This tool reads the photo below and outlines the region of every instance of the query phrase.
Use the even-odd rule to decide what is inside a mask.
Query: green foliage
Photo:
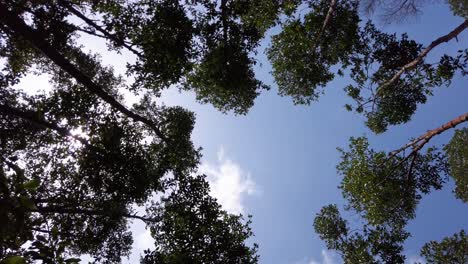
[[[24,183],[22,187],[27,190],[33,190],[37,189],[40,185],[40,181],[37,179],[33,179],[29,181],[25,183]]]
[[[224,112],[231,111],[244,115],[253,104],[254,100],[266,86],[256,79],[252,68],[255,62],[252,56],[265,32],[270,27],[274,25],[280,10],[285,6],[294,5],[295,1],[258,1],[244,0],[226,1],[226,4],[219,5],[211,1],[188,1],[184,3],[172,0],[158,1],[134,1],[127,3],[119,1],[81,1],[77,3],[66,0],[61,0],[59,4],[36,2],[25,8],[23,2],[7,4],[21,16],[25,11],[33,14],[33,28],[55,48],[60,51],[66,51],[80,32],[98,36],[106,39],[110,49],[120,51],[125,48],[131,51],[136,58],[127,64],[127,74],[136,80],[129,86],[133,92],[149,91],[158,96],[165,88],[174,87],[195,91],[200,102],[212,104]],[[9,62],[5,69],[10,73],[4,76],[4,82],[12,83],[31,66],[34,58],[41,57],[29,44],[14,36],[10,36],[1,49]],[[79,13],[90,21],[83,26],[72,24],[64,18],[70,14],[72,8],[74,14]],[[100,18],[92,21],[87,13]]]
[[[345,87],[345,91],[356,103],[353,108],[358,112],[364,114],[367,119],[366,124],[374,133],[383,133],[389,126],[408,122],[419,104],[423,104],[427,101],[427,97],[432,95],[433,88],[444,85],[449,85],[457,70],[466,75],[467,51],[461,49],[456,57],[444,55],[437,64],[419,63],[411,71],[405,72],[393,82],[389,82],[401,69],[405,65],[415,60],[422,51],[422,46],[404,34],[399,38],[394,34],[389,34],[381,32],[369,21],[360,33],[360,44],[357,52],[351,55],[349,66],[351,71],[350,76],[355,83]]]
[[[340,150],[342,154],[342,161],[337,167],[338,171],[343,177],[340,187],[344,197],[348,202],[348,208],[360,213],[372,225],[389,224],[396,227],[402,226],[410,219],[414,218],[416,206],[423,194],[427,194],[433,189],[440,189],[444,182],[444,172],[447,171],[445,157],[434,149],[428,149],[426,154],[416,154],[408,159],[403,156],[393,156],[384,152],[376,152],[370,148],[366,138],[351,138],[350,142],[349,151]]]
[[[451,140],[444,148],[448,157],[449,171],[450,176],[455,180],[456,187],[454,191],[456,197],[460,199],[465,202],[468,202],[468,128],[461,128],[463,129],[456,130],[454,135]]]
[[[166,234],[176,234],[179,241],[189,241],[190,234],[181,231],[180,218],[190,211],[192,219],[198,219],[197,226],[187,226],[194,231],[200,223],[206,227],[198,230],[200,248],[195,248],[173,244],[168,240],[157,240],[155,256],[164,255],[177,259],[196,254],[195,250],[216,248],[210,253],[245,263],[257,263],[256,247],[244,243],[252,234],[248,221],[222,211],[216,200],[209,196],[208,182],[202,177],[192,178],[201,157],[200,150],[193,145],[191,138],[195,117],[193,113],[180,107],[167,107],[155,103],[155,94],[174,84],[182,84],[208,54],[223,43],[220,33],[220,13],[218,8],[205,1],[198,2],[207,9],[194,8],[195,2],[182,4],[177,1],[134,1],[127,3],[120,1],[62,1],[51,3],[44,1],[17,1],[0,4],[0,9],[17,19],[29,17],[25,32],[3,19],[0,28],[0,55],[5,63],[1,73],[0,90],[0,258],[3,264],[15,261],[53,263],[77,263],[79,255],[88,254],[98,263],[120,263],[122,256],[129,256],[133,241],[129,226],[130,220],[143,221],[152,228],[163,226]],[[253,51],[263,34],[252,24],[248,31],[238,20],[240,13],[234,5],[228,7],[231,47],[224,50],[234,50],[238,53],[229,57],[241,74],[236,76],[240,82],[257,83],[250,68],[252,59],[245,55]],[[78,33],[83,31],[103,37],[108,41],[110,49],[130,48],[137,56],[135,62],[128,65],[128,72],[136,81],[128,84],[109,67],[104,66],[97,54],[86,54],[76,42]],[[242,95],[235,87],[219,86],[216,91],[204,91],[224,110],[240,109],[247,112],[258,92],[249,91]],[[13,86],[24,76],[33,73],[50,75],[50,90],[31,95]],[[123,105],[122,89],[148,92],[131,109]],[[150,205],[145,216],[135,211],[135,205],[147,206],[152,197],[168,194],[170,198],[162,200],[154,211]],[[68,18],[77,12],[100,19],[97,26],[86,20],[80,25],[71,23]],[[32,31],[43,46],[50,46],[58,56],[38,52],[38,44],[27,37]],[[208,71],[222,67],[224,62],[218,61]],[[183,188],[189,188],[184,192],[171,192],[172,188]],[[204,212],[210,213],[210,221],[204,223]],[[197,202],[202,209],[193,211],[191,206]],[[223,89],[228,88],[232,91],[226,95]],[[69,73],[75,67],[78,74]],[[221,100],[217,101],[219,96],[228,96]],[[168,175],[177,175],[170,181]],[[65,64],[53,63],[65,60]]]
[[[468,5],[466,1],[462,0],[447,0],[448,4],[449,4],[452,11],[455,15],[468,19]]]
[[[241,216],[228,214],[220,208],[215,199],[209,196],[209,186],[204,176],[198,176],[187,178],[171,185],[177,190],[162,199],[163,205],[155,204],[149,210],[154,212],[161,221],[150,225],[151,233],[156,242],[157,249],[153,251],[146,251],[141,263],[161,263],[165,264],[186,263],[257,263],[256,246],[249,248],[244,241],[251,236],[252,232],[249,226],[250,219],[244,224]]]
[[[86,137],[86,145],[60,136],[54,131],[15,117],[2,113],[1,132],[0,141],[4,147],[1,151],[2,163],[2,181],[0,214],[2,218],[0,252],[14,252],[27,258],[62,263],[67,255],[91,254],[98,262],[119,263],[121,256],[129,254],[132,242],[131,234],[128,230],[128,220],[135,214],[131,205],[145,203],[155,193],[165,192],[170,185],[161,179],[170,172],[179,175],[175,181],[187,181],[188,176],[198,165],[200,154],[193,146],[190,136],[194,123],[194,114],[179,107],[162,107],[154,105],[146,96],[134,111],[151,115],[166,137],[165,142],[156,137],[151,130],[114,111],[85,90],[65,82],[71,78],[53,77],[57,88],[48,93],[32,96],[4,90],[0,104],[12,106],[25,112],[32,108],[41,109],[41,113],[35,112],[36,120],[67,120],[67,128],[79,127]],[[199,230],[209,242],[217,234],[219,238],[240,244],[252,234],[234,230],[245,228],[240,219],[221,211],[218,204],[208,195],[209,203],[204,205],[206,210],[215,210],[225,220],[214,219],[216,223],[207,223],[208,227],[217,224],[216,232],[207,233],[206,229]],[[235,253],[238,258],[242,258],[244,253],[255,259],[254,252],[244,245],[244,251]],[[29,240],[34,242],[25,251],[19,247]],[[203,184],[203,194],[207,196],[208,186],[204,179],[199,179]],[[227,247],[218,247],[217,252],[231,249],[232,244]],[[162,218],[167,223],[174,220],[166,214]],[[13,160],[20,160],[26,166],[18,167]],[[160,219],[155,215],[149,214],[146,219]],[[182,198],[182,194],[172,194],[173,199]],[[201,217],[198,212],[193,212],[193,217]],[[197,188],[189,192],[195,195]],[[169,225],[167,229],[178,227]],[[103,78],[103,86],[107,80]],[[183,210],[179,207],[173,210]],[[207,247],[213,245],[207,242]]]
[[[19,256],[12,256],[4,259],[0,262],[2,264],[24,264],[26,263],[23,257]]]
[[[170,85],[178,82],[183,75],[190,71],[193,65],[191,61],[195,55],[192,47],[194,44],[192,39],[195,33],[193,22],[188,17],[183,7],[179,1],[162,1],[158,3],[154,1],[138,1],[140,2],[131,3],[128,7],[120,8],[119,12],[111,15],[112,21],[106,25],[115,29],[116,33],[124,39],[127,38],[136,46],[140,48],[142,54],[134,64],[130,64],[128,69],[130,73],[136,76],[136,83],[132,86],[136,89],[143,87],[157,91],[170,86]]]
[[[431,241],[424,245],[421,251],[421,255],[426,259],[427,263],[440,263],[463,264],[468,261],[468,236],[465,235],[465,231],[461,230],[459,233],[455,233],[453,236],[444,238],[441,242]]]
[[[347,93],[358,103],[358,107],[357,111],[363,111],[368,119],[366,124],[376,133],[380,133],[385,131],[387,126],[407,122],[416,109],[418,103],[425,103],[426,99],[424,87],[419,76],[414,76],[409,75],[404,78],[399,80],[392,85],[381,90],[377,89],[376,93],[380,93],[380,96],[373,97],[368,95],[362,95],[365,91],[365,89],[374,85],[378,87],[382,85],[389,80],[397,73],[401,66],[415,59],[421,51],[421,46],[404,35],[399,41],[395,35],[391,35],[380,32],[373,25],[368,23],[361,34],[363,40],[366,40],[367,46],[362,56],[358,55],[353,61],[352,76],[356,83],[356,95]],[[368,75],[367,73],[372,64],[379,66],[372,75]],[[371,100],[370,107],[367,107],[366,100]]]
[[[341,218],[340,213],[336,205],[330,205],[323,207],[317,215],[314,221],[314,227],[315,231],[319,234],[320,238],[326,242],[327,248],[337,250],[341,248],[340,240],[347,236],[349,231],[347,226],[347,222]]]
[[[172,85],[195,92],[198,100],[203,103],[210,103],[223,112],[232,111],[238,114],[245,114],[253,104],[254,100],[266,86],[256,79],[252,68],[256,61],[251,57],[265,32],[275,22],[281,3],[273,1],[252,1],[248,0],[222,1],[220,5],[212,1],[188,1],[183,4],[179,1],[168,0],[164,1],[138,1],[127,4],[118,4],[114,2],[98,4],[97,12],[103,14],[106,30],[117,36],[117,41],[111,40],[112,48],[121,49],[126,41],[137,49],[137,61],[128,65],[128,73],[134,76],[136,80],[131,89],[137,91],[147,89],[159,95],[162,90]]]
[[[405,229],[406,223],[415,217],[416,207],[423,195],[429,193],[432,189],[439,190],[445,182],[445,174],[447,170],[447,161],[444,155],[433,148],[429,148],[426,153],[412,152],[407,156],[399,152],[377,152],[369,148],[369,143],[365,137],[350,138],[349,150],[345,151],[340,149],[342,162],[336,168],[343,177],[340,187],[346,201],[345,210],[357,215],[361,219],[350,223],[342,217],[336,205],[330,205],[323,207],[314,220],[314,226],[315,230],[326,244],[328,249],[337,250],[342,256],[345,263],[404,263],[403,244],[410,234]]]
[[[0,76],[0,260],[12,262],[74,263],[79,260],[73,257],[88,253],[99,263],[119,263],[122,256],[128,255],[133,241],[128,226],[130,219],[141,220],[148,224],[156,241],[156,250],[144,253],[143,263],[257,263],[256,245],[250,246],[245,242],[251,236],[250,221],[223,211],[209,193],[208,184],[203,176],[193,176],[202,155],[190,140],[195,121],[194,114],[180,107],[166,107],[154,101],[166,89],[172,87],[195,92],[198,101],[211,104],[223,112],[246,113],[262,90],[269,89],[254,75],[255,53],[266,31],[274,25],[281,24],[282,32],[274,36],[267,52],[281,95],[291,96],[295,103],[306,104],[317,99],[325,86],[337,76],[348,74],[354,82],[344,89],[355,102],[345,107],[364,114],[371,129],[378,133],[385,131],[388,126],[408,122],[419,104],[425,103],[433,88],[450,82],[457,72],[467,74],[468,51],[462,50],[455,56],[444,55],[436,65],[421,61],[390,83],[386,83],[406,65],[419,56],[424,47],[404,34],[400,37],[379,31],[371,22],[360,24],[359,1],[337,1],[336,6],[330,6],[331,1],[265,0],[125,1],[7,1],[0,6],[0,56],[4,63]],[[408,157],[372,151],[364,138],[352,139],[349,151],[344,152],[338,170],[344,177],[340,187],[349,203],[345,209],[357,212],[366,221],[361,231],[352,231],[335,206],[328,206],[319,213],[314,226],[329,248],[339,250],[347,263],[402,263],[401,245],[408,235],[404,230],[405,223],[414,217],[415,208],[422,195],[441,187],[446,166],[445,158],[434,149]],[[80,34],[88,34],[104,39],[111,51],[130,51],[134,57],[127,64],[128,83],[100,61],[99,54],[86,54],[77,43]],[[464,200],[464,144],[466,133],[458,132],[447,148],[451,174],[457,181],[456,194]],[[49,74],[51,90],[32,95],[13,87],[26,74]],[[144,95],[140,102],[128,109],[122,102],[121,89]],[[455,13],[464,16],[463,4],[451,1]],[[138,215],[133,205],[147,206],[147,215]],[[161,201],[147,205],[154,195],[164,196]],[[78,16],[83,22],[77,23],[71,16]],[[325,19],[330,10],[331,20]]]
[[[378,12],[387,22],[396,17],[401,18],[418,13],[422,1],[361,1],[352,8],[340,11],[342,5],[352,6],[353,1],[339,1],[333,6],[334,1],[309,1],[309,5],[298,7],[296,12],[286,16],[282,24],[282,31],[273,38],[268,54],[273,66],[273,74],[279,86],[280,94],[292,96],[295,103],[307,104],[318,98],[324,87],[338,76],[348,75],[353,82],[343,89],[354,102],[345,104],[346,110],[361,113],[366,117],[366,125],[375,133],[385,132],[389,126],[408,122],[420,104],[426,103],[436,87],[450,84],[452,79],[459,73],[464,77],[467,73],[468,51],[461,49],[454,55],[442,55],[436,63],[427,63],[424,58],[433,47],[453,39],[467,27],[466,21],[449,33],[435,40],[426,48],[404,34],[400,36],[382,32],[370,21],[361,24],[360,13],[356,11],[360,7],[369,13]],[[428,148],[424,153],[421,149],[432,137],[466,120],[466,114],[440,128],[431,131],[397,151],[388,153],[371,149],[366,138],[352,138],[348,151],[340,150],[342,160],[336,169],[344,177],[339,187],[346,201],[344,210],[359,217],[359,221],[351,222],[342,218],[336,205],[324,206],[314,220],[314,228],[328,248],[339,252],[345,263],[404,263],[405,258],[402,254],[403,244],[410,234],[405,231],[406,223],[415,217],[416,208],[423,195],[442,188],[449,173],[456,181],[456,197],[466,201],[466,176],[467,130],[463,129],[456,132],[451,142],[445,147],[446,155],[435,148]],[[465,263],[466,247],[463,232],[461,242],[458,237],[447,239],[442,243],[430,242],[422,251],[430,263]],[[449,1],[455,14],[465,17],[465,1]],[[332,14],[332,23],[327,23],[326,13]],[[327,41],[327,34],[334,37]],[[409,154],[404,151],[413,148]],[[449,258],[456,255],[457,260]],[[440,257],[437,261],[434,256]]]
[[[303,17],[296,17],[288,18],[282,25],[282,31],[277,35],[273,36],[271,45],[267,51],[268,57],[273,67],[273,74],[278,85],[280,95],[287,95],[292,97],[296,104],[308,104],[312,101],[317,99],[320,93],[319,88],[324,86],[335,77],[330,68],[338,63],[346,63],[358,40],[358,28],[359,19],[356,1],[338,1],[333,18],[324,32],[320,35],[321,28],[329,7],[329,1],[309,1],[307,7],[309,12]]]
[[[350,231],[349,223],[341,217],[340,213],[336,205],[329,205],[322,208],[314,220],[314,227],[320,238],[324,240],[328,249],[338,251],[341,255],[345,263],[404,263],[405,257],[401,254],[403,241],[408,237],[408,233],[399,228],[393,228],[387,225],[380,225],[374,226],[365,224],[362,228]]]
[[[194,89],[197,95],[197,100],[203,103],[210,103],[221,111],[225,112],[232,110],[238,114],[246,113],[253,105],[253,99],[259,95],[261,89],[268,89],[268,87],[255,79],[252,67],[253,63],[246,52],[236,47],[237,43],[227,49],[222,43],[220,46],[210,51],[204,58],[200,65],[196,68],[194,73],[189,77],[188,84],[189,89]]]

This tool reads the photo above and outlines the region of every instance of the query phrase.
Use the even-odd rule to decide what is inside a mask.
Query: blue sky
[[[277,264],[330,264],[341,263],[335,253],[326,251],[324,244],[313,231],[312,223],[315,215],[322,206],[332,203],[343,204],[341,193],[337,188],[340,178],[335,168],[339,161],[339,154],[335,147],[347,147],[349,137],[366,135],[375,149],[391,151],[408,142],[409,138],[419,136],[429,129],[435,128],[468,110],[468,81],[459,76],[455,79],[450,87],[437,88],[435,94],[425,105],[421,105],[409,123],[391,128],[381,135],[375,135],[365,127],[362,116],[345,111],[343,105],[350,102],[343,91],[346,81],[337,80],[330,83],[321,99],[308,106],[294,106],[290,98],[278,96],[276,87],[270,73],[271,68],[263,52],[269,41],[265,38],[258,54],[259,63],[256,68],[257,77],[273,88],[258,97],[254,106],[246,116],[236,116],[232,114],[222,114],[209,105],[201,105],[195,102],[193,94],[187,93],[181,94],[173,90],[166,92],[161,101],[168,105],[181,105],[195,112],[197,117],[193,138],[196,145],[203,147],[203,161],[199,171],[207,174],[212,186],[213,192],[225,209],[235,213],[252,214],[255,237],[251,240],[259,244],[260,263]],[[408,225],[413,236],[406,242],[406,252],[412,259],[416,258],[422,245],[429,240],[437,240],[468,227],[468,207],[455,199],[451,192],[453,184],[449,182],[443,190],[424,197],[417,211],[417,218]],[[406,23],[387,25],[382,28],[389,32],[407,32],[409,36],[426,45],[436,38],[447,33],[460,24],[463,19],[452,16],[446,5],[430,5],[419,18]],[[104,62],[113,65],[117,71],[124,72],[125,59],[118,55],[106,51],[105,44],[83,38],[82,42],[91,50],[102,54]],[[467,48],[468,35],[465,31],[457,40],[436,48],[428,58],[436,58],[444,52],[454,54],[458,48]],[[152,245],[151,241],[142,224],[133,224],[136,252]],[[29,76],[21,85],[28,89],[43,89],[47,87],[46,77]],[[438,145],[448,142],[453,131],[436,137],[431,143]],[[128,263],[138,261],[138,253],[134,253]]]
[[[310,106],[294,106],[290,98],[278,96],[276,87],[270,73],[271,68],[262,51],[269,44],[266,38],[258,55],[261,65],[256,68],[257,77],[272,86],[272,90],[264,93],[256,100],[255,105],[246,116],[223,115],[210,106],[194,103],[193,96],[169,92],[165,101],[169,104],[181,104],[196,112],[197,122],[193,137],[196,144],[203,147],[204,162],[216,166],[223,166],[223,161],[218,160],[217,153],[222,149],[226,158],[239,167],[242,172],[240,179],[254,182],[254,192],[238,192],[245,213],[253,214],[254,241],[260,244],[261,263],[284,264],[341,263],[333,253],[324,251],[325,245],[313,231],[312,223],[314,216],[322,206],[332,203],[343,204],[341,192],[337,189],[340,179],[335,169],[340,157],[335,147],[346,147],[350,136],[367,135],[374,149],[393,150],[406,143],[409,138],[418,136],[429,129],[435,128],[468,110],[468,81],[459,76],[455,79],[451,86],[438,88],[427,104],[420,106],[410,122],[404,125],[392,127],[385,133],[376,136],[364,126],[363,118],[359,115],[345,111],[343,105],[349,101],[342,89],[347,83],[342,80],[336,80],[328,85],[324,96]],[[406,243],[407,255],[413,259],[418,256],[421,246],[429,240],[437,240],[468,227],[468,213],[467,206],[456,200],[451,192],[453,186],[450,182],[443,190],[424,197],[417,211],[417,217],[408,227],[413,236]],[[436,38],[447,33],[460,24],[463,19],[452,16],[447,6],[441,4],[427,7],[421,17],[405,23],[382,26],[388,32],[408,32],[409,36],[426,45]],[[435,49],[429,58],[435,58],[444,52],[454,55],[457,49],[468,47],[468,34],[464,33],[458,39]],[[438,136],[432,143],[438,145],[448,142],[453,131]]]

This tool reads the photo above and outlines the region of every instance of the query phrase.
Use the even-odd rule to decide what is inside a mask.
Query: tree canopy
[[[346,76],[353,81],[343,89],[355,103],[344,105],[348,110],[362,113],[370,130],[378,134],[386,131],[389,126],[408,123],[420,104],[424,104],[433,93],[434,88],[450,84],[454,77],[467,75],[468,50],[460,48],[457,54],[445,54],[435,63],[426,62],[425,58],[436,47],[458,37],[468,26],[467,19],[426,46],[410,39],[406,34],[399,36],[380,31],[372,21],[363,19],[365,13],[377,13],[388,23],[392,17],[416,15],[425,1],[310,1],[280,23],[282,31],[273,37],[271,45],[267,52],[273,67],[273,73],[281,95],[291,96],[296,104],[309,104],[331,87],[327,84],[339,76]],[[465,202],[467,170],[463,164],[468,158],[466,152],[466,128],[457,130],[451,141],[443,148],[427,147],[427,143],[434,137],[468,121],[468,113],[464,113],[439,127],[431,130],[392,152],[376,151],[370,148],[366,137],[351,138],[349,150],[339,149],[342,154],[341,163],[336,167],[342,178],[340,188],[346,201],[345,210],[358,215],[362,221],[357,223],[350,223],[342,217],[336,205],[324,206],[314,220],[314,228],[329,249],[339,252],[345,263],[404,263],[403,243],[410,235],[405,229],[407,222],[415,217],[416,207],[423,196],[434,190],[441,189],[451,176],[455,181],[455,196]],[[429,242],[420,253],[430,263],[464,263],[467,256],[464,241],[464,230],[459,234],[440,242]],[[467,5],[459,1],[448,1],[455,15],[466,18],[463,12]]]
[[[252,234],[249,225],[250,221],[223,211],[215,199],[208,195],[209,186],[203,175],[195,176],[201,153],[193,144],[190,137],[194,124],[194,114],[180,107],[168,107],[154,102],[162,90],[172,86],[195,91],[200,102],[210,102],[222,111],[245,112],[252,104],[259,91],[265,88],[253,75],[251,54],[271,21],[250,20],[255,1],[224,1],[219,5],[210,1],[192,1],[185,3],[177,1],[0,1],[2,70],[0,95],[0,163],[0,204],[1,226],[0,258],[3,263],[28,263],[37,260],[47,263],[76,263],[83,254],[90,254],[96,263],[120,263],[122,257],[129,255],[133,241],[129,226],[130,221],[144,221],[151,230],[156,241],[156,250],[143,253],[142,263],[257,263],[256,246],[246,241]],[[81,33],[105,39],[110,50],[120,51],[125,49],[134,54],[136,61],[127,63],[127,76],[118,76],[111,67],[103,65],[98,54],[86,52],[77,42]],[[25,75],[34,74],[50,74],[50,90],[35,95],[14,87]],[[121,89],[141,94],[141,101],[130,107],[125,104]],[[135,205],[147,207],[146,213],[135,209]],[[163,198],[155,203],[152,198],[158,195]]]
[[[435,40],[426,47],[404,34],[400,37],[380,31],[369,19],[366,23],[360,16],[359,1],[307,1],[306,13],[296,12],[281,23],[282,31],[273,37],[271,45],[267,52],[273,67],[273,75],[278,85],[280,95],[291,96],[296,104],[308,104],[318,99],[335,77],[347,75],[353,82],[343,88],[354,102],[353,104],[346,104],[346,108],[363,114],[367,119],[366,125],[375,133],[383,133],[389,126],[408,122],[419,104],[425,103],[435,87],[448,85],[457,72],[466,75],[466,69],[468,50],[460,49],[458,54],[446,55],[442,56],[438,63],[428,63],[423,60],[433,48],[456,37],[468,27],[468,22],[464,21],[445,35]],[[413,2],[411,1],[393,1],[397,2]],[[331,19],[327,14],[332,14]],[[404,6],[400,9],[405,10]]]
[[[436,87],[450,84],[454,77],[467,75],[468,49],[462,47],[455,54],[445,54],[432,63],[425,60],[433,49],[457,38],[468,27],[466,1],[447,1],[454,13],[464,20],[430,43],[423,45],[404,33],[400,36],[382,31],[368,16],[374,12],[390,24],[391,17],[416,15],[427,1],[287,0],[166,0],[108,1],[74,0],[8,1],[0,0],[0,54],[3,67],[0,76],[0,263],[28,263],[39,260],[45,263],[77,263],[80,255],[89,254],[99,263],[118,263],[131,251],[132,235],[127,225],[132,221],[144,221],[155,240],[156,249],[145,251],[141,263],[258,263],[257,246],[247,241],[252,235],[249,219],[225,212],[210,194],[206,176],[196,174],[202,152],[190,141],[195,122],[195,114],[181,107],[167,107],[157,101],[165,89],[176,89],[194,92],[199,102],[211,104],[220,111],[246,115],[260,92],[270,89],[254,75],[255,54],[268,29],[275,26],[279,29],[266,51],[280,95],[291,97],[295,104],[310,104],[329,88],[332,80],[341,77],[351,80],[343,89],[352,101],[344,106],[365,116],[367,127],[376,133],[383,133],[390,126],[408,122],[421,104],[426,103]],[[341,150],[342,161],[337,168],[343,179],[340,188],[347,203],[346,210],[356,212],[364,220],[358,232],[341,215],[337,205],[326,206],[317,215],[313,226],[329,248],[340,252],[346,263],[404,263],[403,243],[409,234],[405,229],[423,195],[440,188],[450,178],[454,178],[456,198],[467,201],[467,128],[457,130],[452,140],[443,148],[428,147],[427,143],[434,137],[468,121],[468,113],[458,117],[414,139],[401,148],[389,153],[372,149],[365,137],[351,138],[349,150]],[[461,232],[440,242],[429,242],[421,251],[422,256],[432,263],[466,261],[466,234]],[[110,51],[130,53],[125,76],[121,76],[101,61],[100,54],[86,51],[79,39],[84,33],[106,42]],[[50,90],[35,94],[15,87],[28,74],[50,75]],[[126,105],[122,90],[139,95],[139,102],[131,106]],[[146,207],[146,213],[136,210],[135,206]]]

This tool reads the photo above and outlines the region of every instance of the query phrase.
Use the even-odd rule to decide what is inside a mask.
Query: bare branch
[[[453,128],[462,123],[468,121],[468,113],[465,113],[437,128],[430,130],[424,134],[400,148],[390,153],[389,158],[390,159],[394,157],[399,153],[411,147],[414,150],[409,154],[407,158],[411,156],[416,154],[426,144],[435,136],[440,134],[452,128]]]

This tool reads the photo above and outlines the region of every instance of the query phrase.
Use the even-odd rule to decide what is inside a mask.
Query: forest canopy
[[[255,76],[256,53],[263,39],[272,37],[266,52],[279,95],[291,97],[295,104],[311,104],[330,88],[329,83],[339,77],[351,80],[343,89],[351,101],[344,108],[364,115],[366,127],[377,134],[384,133],[390,126],[408,123],[420,105],[428,101],[437,87],[450,85],[454,77],[467,75],[468,49],[461,47],[456,53],[441,55],[434,64],[425,60],[433,49],[458,38],[468,26],[468,7],[465,1],[447,1],[454,15],[461,17],[461,22],[430,43],[419,43],[408,35],[384,32],[372,18],[376,17],[385,23],[392,23],[392,18],[414,16],[431,1],[325,0],[186,0],[95,1],[91,0],[0,0],[0,53],[2,64],[0,78],[0,263],[78,263],[81,255],[90,254],[96,263],[118,263],[130,253],[133,240],[129,225],[132,220],[145,222],[155,241],[155,249],[142,252],[141,263],[258,263],[257,245],[248,240],[253,236],[250,218],[226,212],[210,194],[206,176],[197,173],[202,153],[190,138],[195,124],[195,113],[179,106],[167,107],[157,101],[165,90],[192,91],[199,103],[210,104],[223,113],[247,114],[260,94],[271,89]],[[391,152],[373,150],[365,137],[351,138],[348,150],[340,149],[342,162],[336,167],[342,179],[340,188],[347,203],[345,210],[356,212],[365,221],[361,231],[352,231],[336,205],[324,206],[315,219],[314,228],[329,249],[338,251],[346,263],[404,263],[403,243],[410,235],[405,228],[409,220],[414,218],[417,205],[424,195],[441,188],[450,179],[454,180],[456,197],[467,202],[468,130],[462,127],[455,132],[452,140],[442,147],[429,147],[428,143],[434,137],[468,121],[468,112],[458,116],[412,140],[406,145]],[[440,242],[431,241],[422,248],[421,255],[430,263],[465,263],[468,258],[466,232],[462,230]],[[105,42],[110,52],[130,53],[134,60],[127,61],[125,75],[117,75],[111,65],[105,65],[98,54],[88,51],[79,41],[83,34]],[[50,76],[50,89],[36,94],[18,88],[17,84],[31,74]],[[133,105],[127,105],[123,91],[135,94],[140,100]],[[277,34],[270,36],[270,28],[280,29]],[[144,212],[134,206],[145,207]]]

